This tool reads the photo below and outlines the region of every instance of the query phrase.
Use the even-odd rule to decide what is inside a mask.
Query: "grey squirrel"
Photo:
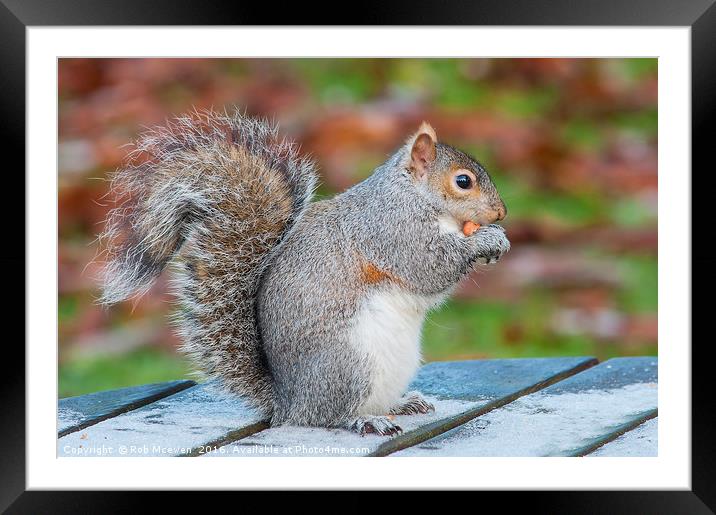
[[[317,179],[313,162],[300,156],[294,143],[279,138],[276,125],[242,115],[209,111],[178,117],[141,135],[125,166],[113,176],[111,190],[120,206],[111,211],[102,237],[108,254],[101,301],[108,304],[143,294],[173,257],[180,257],[175,283],[181,307],[177,317],[183,348],[209,377],[218,378],[225,388],[248,399],[270,419],[271,425],[299,425],[349,428],[363,434],[393,435],[402,431],[391,415],[425,413],[435,408],[418,393],[405,391],[421,364],[420,330],[427,311],[444,301],[475,263],[495,262],[511,247],[503,229],[494,223],[504,218],[507,210],[487,172],[477,161],[460,151],[438,141],[434,129],[424,121],[419,130],[367,179],[329,200],[310,201]],[[479,229],[463,233],[462,223],[479,224]]]

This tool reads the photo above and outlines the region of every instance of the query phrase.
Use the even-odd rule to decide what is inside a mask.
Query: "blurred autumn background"
[[[366,177],[426,119],[436,128],[439,138],[471,153],[488,168],[509,209],[505,225],[513,250],[496,266],[486,266],[466,280],[453,300],[429,316],[424,329],[425,360],[572,355],[598,356],[657,354],[657,59],[60,59],[59,72],[59,395],[63,397],[104,389],[186,377],[190,367],[175,350],[177,341],[165,318],[172,308],[165,275],[143,299],[106,309],[96,306],[96,241],[109,205],[102,198],[107,190],[106,174],[120,165],[128,144],[144,126],[162,123],[166,117],[195,108],[239,106],[250,114],[271,117],[318,162],[322,179],[319,196],[335,194]]]

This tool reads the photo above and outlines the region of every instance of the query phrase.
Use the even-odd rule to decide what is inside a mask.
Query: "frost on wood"
[[[223,437],[232,431],[261,421],[259,414],[238,397],[224,393],[212,384],[208,383],[193,387],[144,407],[107,420],[59,439],[57,450],[59,456],[171,456],[184,454],[195,451],[197,447]]]
[[[85,415],[82,413],[73,409],[65,407],[58,407],[58,432],[68,428],[76,425],[80,423],[85,419]]]
[[[647,421],[631,431],[626,433],[615,440],[599,448],[588,456],[605,457],[654,457],[658,456],[658,417]]]
[[[62,434],[77,430],[81,427],[96,423],[103,419],[115,416],[122,412],[131,410],[150,403],[160,398],[165,397],[189,387],[196,383],[186,380],[165,382],[98,392],[82,396],[62,398],[58,402],[58,432]]]
[[[386,441],[388,437],[369,434],[362,436],[352,431],[340,429],[310,428],[285,426],[268,429],[223,447],[206,455],[210,457],[246,457],[269,456],[286,457],[329,456],[333,457],[366,455],[375,450]],[[418,429],[422,426],[444,418],[459,414],[481,403],[453,400],[439,400],[433,397],[425,397],[435,405],[435,411],[427,414],[395,416],[395,421],[406,433]]]

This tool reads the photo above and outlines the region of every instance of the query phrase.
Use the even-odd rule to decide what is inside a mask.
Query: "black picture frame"
[[[691,172],[692,195],[710,192],[703,184],[713,144],[716,104],[716,0],[673,1],[669,0],[587,0],[500,0],[442,3],[413,0],[409,2],[362,2],[353,9],[324,11],[306,8],[305,3],[224,3],[190,0],[0,0],[0,122],[5,162],[17,157],[17,166],[5,166],[6,214],[3,232],[7,246],[0,260],[8,282],[25,280],[25,227],[15,213],[25,212],[22,206],[11,206],[12,200],[23,203],[26,178],[17,171],[25,167],[25,29],[30,26],[143,25],[274,25],[303,23],[309,25],[536,25],[577,26],[678,26],[691,27],[692,115],[692,170],[700,168],[700,188],[692,187],[697,174]],[[697,340],[692,331],[692,491],[660,491],[540,492],[509,493],[510,502],[525,502],[534,513],[714,513],[716,509],[716,441],[713,434],[713,403],[707,377],[714,363],[708,357],[709,340]],[[146,493],[108,492],[25,491],[25,354],[20,344],[6,337],[0,403],[4,415],[0,430],[3,451],[0,460],[0,508],[12,513],[100,513],[140,511],[148,506]],[[691,251],[692,271],[698,273],[698,288],[692,291],[692,321],[707,317],[708,300],[697,301],[696,290],[707,295],[714,290],[715,258],[703,251],[684,249],[685,254]],[[710,234],[704,226],[711,220],[709,201],[692,200],[691,213],[677,213],[673,216],[692,216],[692,234]],[[194,502],[206,510],[206,497],[174,493],[164,496],[186,509]],[[14,299],[6,311],[6,330],[16,326],[25,304]],[[479,492],[480,507],[496,494]],[[241,492],[241,507],[247,508],[248,495]],[[683,345],[688,342],[662,342],[666,345]],[[163,498],[164,511],[172,510]],[[688,170],[683,170],[684,180],[689,180]],[[359,498],[352,506],[361,506]]]

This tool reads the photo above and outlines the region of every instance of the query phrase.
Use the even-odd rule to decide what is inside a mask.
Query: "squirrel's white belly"
[[[443,297],[425,297],[402,291],[396,288],[375,293],[366,300],[356,317],[352,341],[358,350],[366,355],[371,365],[371,393],[359,410],[359,415],[376,415],[387,414],[391,408],[396,406],[419,368],[421,359],[420,339],[423,321],[427,310],[442,300]]]

